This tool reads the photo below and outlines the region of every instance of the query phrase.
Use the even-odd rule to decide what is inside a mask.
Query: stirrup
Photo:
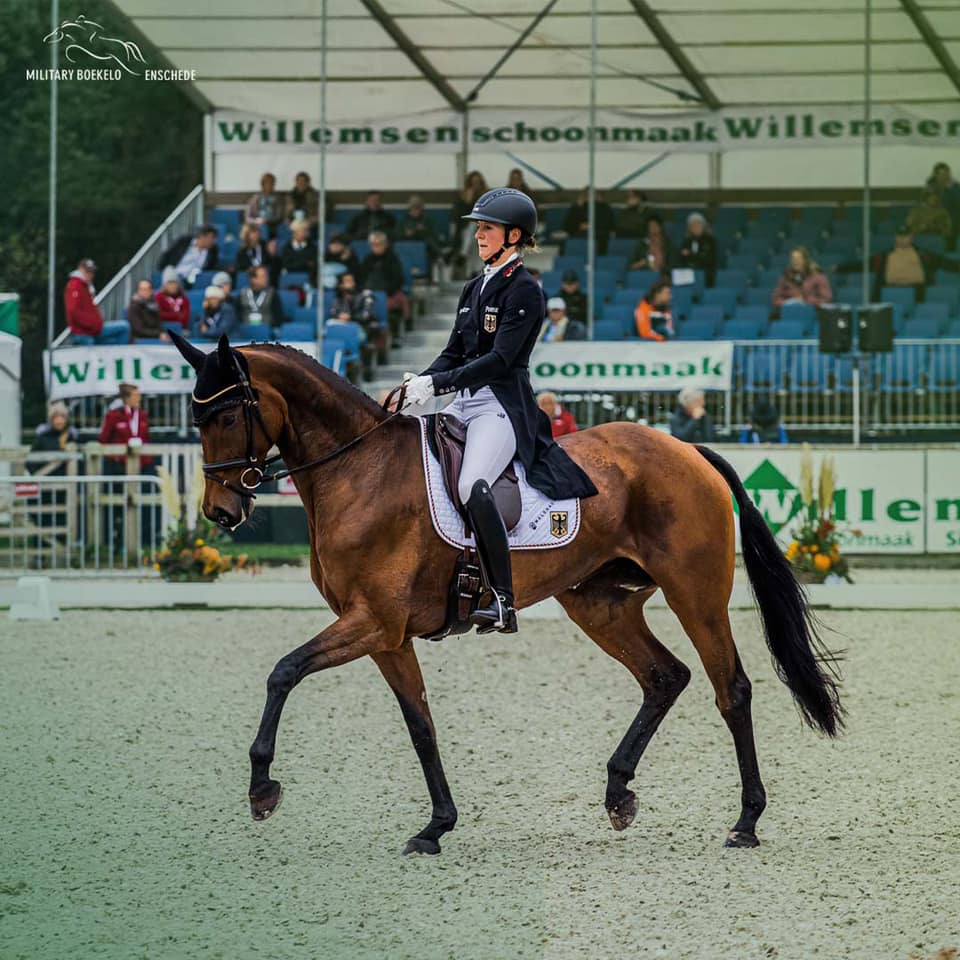
[[[518,624],[516,611],[506,598],[497,592],[493,591],[493,602],[486,607],[474,611],[469,620],[476,625],[478,634],[484,634],[493,632],[510,633],[518,633]]]

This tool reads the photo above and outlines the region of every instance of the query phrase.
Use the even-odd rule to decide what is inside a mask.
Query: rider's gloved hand
[[[428,402],[436,396],[432,377],[427,375],[421,375],[405,381],[406,385],[406,399],[408,404],[413,405],[422,405]]]

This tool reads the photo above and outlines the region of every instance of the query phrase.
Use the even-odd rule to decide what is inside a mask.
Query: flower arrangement
[[[833,457],[825,456],[821,462],[817,498],[813,497],[813,465],[809,447],[804,445],[800,476],[800,495],[803,506],[802,523],[791,530],[793,539],[785,551],[786,558],[802,578],[810,582],[821,583],[833,576],[851,582],[849,560],[840,552],[839,531],[833,513],[833,498],[836,477]]]

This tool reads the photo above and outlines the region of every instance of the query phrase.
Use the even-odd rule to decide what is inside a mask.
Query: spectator
[[[662,278],[653,284],[637,305],[635,312],[636,327],[638,336],[644,339],[663,341],[674,338],[675,334],[671,310],[672,286],[669,278]]]
[[[953,180],[950,165],[941,162],[935,165],[931,175],[926,184],[927,188],[936,192],[940,199],[941,204],[951,218],[952,232],[948,247],[951,250],[955,249],[957,238],[960,233],[960,184]]]
[[[267,172],[261,178],[261,190],[249,199],[246,209],[246,224],[259,226],[269,238],[275,236],[277,228],[284,219],[287,207],[282,196],[275,191],[276,185],[276,177],[271,173]]]
[[[479,171],[474,170],[468,173],[465,179],[463,188],[454,201],[451,212],[451,224],[453,232],[453,241],[457,263],[461,265],[466,262],[466,258],[475,252],[474,241],[474,231],[463,217],[471,212],[477,199],[489,190],[486,180]]]
[[[546,302],[547,316],[542,325],[538,338],[538,342],[545,342],[578,341],[586,339],[586,331],[583,324],[567,317],[565,301],[560,297],[552,297]]]
[[[163,341],[169,341],[170,339],[163,325],[151,281],[146,279],[141,279],[128,307],[127,313],[131,334],[131,342],[141,339],[159,339]]]
[[[246,224],[241,231],[241,245],[236,258],[236,273],[248,272],[251,267],[265,265],[269,272],[273,273],[274,259],[270,244],[263,241],[260,227],[252,224]]]
[[[90,337],[98,344],[123,344],[129,342],[130,334],[129,325],[123,321],[105,323],[101,313],[94,301],[95,288],[93,282],[96,270],[95,262],[88,258],[80,261],[77,267],[70,275],[64,291],[64,300],[67,323],[72,335]]]
[[[914,235],[923,234],[929,234],[943,236],[947,241],[953,237],[953,227],[950,216],[942,204],[938,193],[931,189],[924,193],[923,202],[911,210],[907,219],[907,226]]]
[[[546,390],[537,395],[538,405],[550,420],[553,439],[578,431],[574,417],[570,412],[562,409],[554,393]]]
[[[527,195],[537,206],[537,202],[531,189],[524,178],[523,171],[519,168],[514,168],[510,170],[506,184],[508,188],[519,190]]]
[[[353,217],[348,227],[348,233],[352,239],[363,239],[376,232],[383,233],[389,238],[393,236],[396,228],[395,218],[382,207],[382,192],[378,190],[368,192],[365,208]]]
[[[672,267],[674,260],[674,252],[673,247],[664,230],[662,222],[658,216],[652,214],[647,221],[647,233],[639,239],[635,247],[629,269],[638,269],[653,270],[659,273],[664,273]]]
[[[35,432],[35,438],[30,452],[60,452],[66,450],[67,445],[78,442],[80,436],[75,429],[69,425],[69,413],[67,405],[62,401],[53,401],[48,404],[47,413],[47,422],[38,426]],[[66,463],[60,463],[43,469],[43,462],[38,462],[37,469],[30,469],[34,473],[40,472],[46,475],[66,475]]]
[[[316,245],[309,237],[309,225],[306,220],[294,220],[291,226],[292,237],[283,249],[280,259],[280,264],[283,270],[290,272],[304,272],[308,274],[309,282],[316,285],[318,251]]]
[[[833,296],[830,282],[826,275],[812,259],[805,247],[798,246],[791,249],[788,265],[778,282],[772,293],[772,304],[778,311],[785,303],[802,302],[817,306],[831,301]]]
[[[348,236],[341,234],[332,236],[328,241],[324,256],[325,270],[325,275],[329,273],[338,276],[347,271],[357,277],[360,270],[360,262],[350,245]],[[325,286],[329,285],[325,281]]]
[[[249,268],[249,285],[239,292],[239,311],[241,323],[245,325],[268,325],[273,332],[284,320],[279,296],[270,284],[269,272],[263,264]]]
[[[225,300],[235,306],[235,301],[233,289],[233,280],[230,274],[226,271],[218,271],[212,279],[213,285],[220,287],[223,291]]]
[[[200,336],[207,339],[218,339],[222,333],[231,336],[239,329],[240,321],[234,306],[226,297],[222,288],[217,285],[209,285],[205,291],[203,305],[203,314],[198,331]]]
[[[122,382],[119,386],[119,401],[115,401],[108,410],[99,434],[99,443],[104,444],[123,444],[130,448],[137,448],[149,442],[149,424],[146,411],[141,408],[142,397],[139,388],[132,384]],[[112,456],[107,459],[117,463],[124,463],[124,457]],[[146,465],[152,462],[153,457],[141,457],[141,465]]]
[[[319,192],[311,185],[310,176],[305,172],[301,172],[296,175],[294,187],[288,194],[286,208],[286,219],[292,223],[301,220],[306,220],[311,236],[318,225],[319,215]]]
[[[385,292],[387,296],[387,304],[393,335],[393,346],[397,347],[401,346],[401,333],[409,316],[409,303],[403,289],[403,269],[400,260],[389,247],[389,242],[385,233],[378,231],[369,235],[370,251],[361,265],[358,281],[362,287],[372,290]]]
[[[164,269],[162,276],[162,286],[155,296],[158,308],[161,324],[179,325],[185,334],[189,333],[191,308],[190,303],[183,290],[181,280],[174,267],[169,266]]]
[[[578,194],[577,202],[568,209],[564,221],[564,229],[569,237],[587,237],[589,230],[589,189],[585,188]],[[614,225],[614,217],[612,209],[608,204],[602,201],[600,191],[595,191],[595,204],[596,226],[595,231],[597,254],[602,255],[606,254],[610,234]]]
[[[703,390],[692,387],[686,387],[679,392],[677,407],[671,416],[670,427],[672,436],[686,442],[695,443],[712,442],[715,438],[715,430],[711,419],[705,408],[705,395]]]
[[[754,404],[750,414],[749,422],[740,435],[739,442],[743,444],[774,443],[788,443],[787,431],[780,423],[778,410],[771,402],[761,400]]]
[[[657,216],[656,212],[648,203],[648,197],[644,192],[633,189],[627,191],[625,208],[618,213],[615,227],[617,237],[643,238],[647,233],[647,223],[652,216]]]
[[[588,308],[586,293],[581,289],[578,275],[575,270],[568,270],[563,273],[560,291],[557,296],[562,297],[565,303],[567,317],[582,324],[586,324]]]
[[[442,245],[431,223],[425,214],[425,208],[422,198],[414,194],[410,199],[406,216],[399,229],[399,239],[404,241],[421,242],[425,244],[428,267],[428,279],[432,277],[433,265],[442,252]]]
[[[212,270],[217,266],[219,255],[217,243],[217,231],[215,227],[205,224],[198,227],[194,237],[187,235],[182,236],[162,256],[159,264],[161,268],[171,266],[175,268],[177,273],[187,285],[192,285],[201,271]]]
[[[367,340],[368,332],[379,330],[380,324],[376,317],[374,296],[370,290],[358,290],[355,276],[348,272],[340,276],[333,301],[328,312],[329,322],[354,323],[360,326],[362,333],[361,342]]]
[[[688,215],[686,234],[672,265],[705,271],[706,287],[713,287],[716,273],[717,253],[716,243],[706,219],[702,214],[695,212]]]

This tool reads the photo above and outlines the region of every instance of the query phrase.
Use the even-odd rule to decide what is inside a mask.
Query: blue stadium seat
[[[828,376],[831,357],[812,350],[797,349],[792,354],[789,368],[790,386],[791,392],[804,393],[820,392],[828,387]]]
[[[203,312],[203,308],[204,290],[200,289],[193,289],[185,292],[190,305],[191,318],[201,316]]]
[[[768,262],[775,245],[775,238],[762,236],[758,237],[748,236],[740,238],[737,247],[737,253],[743,255],[750,255],[756,258],[757,262]]]
[[[352,240],[350,246],[359,261],[362,263],[370,251],[369,241],[365,239],[359,239],[355,240]]]
[[[310,325],[315,331],[317,322],[317,314],[315,306],[298,306],[293,311],[291,315],[291,322],[300,325]],[[308,339],[315,339],[315,335],[313,335]]]
[[[546,208],[543,212],[542,222],[544,231],[549,235],[557,231],[562,230],[566,214],[568,207],[558,206]]]
[[[314,341],[316,338],[316,327],[315,323],[309,322],[299,322],[295,321],[281,324],[276,332],[280,340],[287,341],[297,342]]]
[[[780,266],[772,268],[767,268],[760,270],[754,278],[754,286],[760,288],[767,288],[772,289],[777,285],[784,271]]]
[[[769,299],[766,304],[746,305],[738,305],[734,313],[733,319],[737,321],[743,321],[757,324],[761,333],[765,333],[767,327],[769,323]]]
[[[784,351],[776,348],[767,349],[759,348],[753,348],[746,355],[743,360],[742,368],[744,380],[744,388],[746,392],[768,392],[782,388],[783,379]]]
[[[235,239],[227,239],[218,247],[219,263],[220,267],[233,267],[239,250],[239,240]]]
[[[845,236],[833,236],[823,240],[818,246],[816,259],[822,261],[825,257],[838,255],[846,259],[852,259],[857,255],[860,248],[858,239]]]
[[[235,281],[236,279],[235,289],[239,291],[249,286],[249,277],[245,271],[241,271],[236,274]]]
[[[941,285],[937,284],[927,288],[925,299],[925,303],[943,303],[947,304],[950,313],[957,313],[960,308],[960,286]]]
[[[807,331],[803,323],[799,321],[783,320],[782,319],[770,325],[768,332],[768,338],[772,339],[791,340],[799,340],[807,337]]]
[[[956,318],[949,321],[945,336],[951,338],[960,338],[960,318]]]
[[[720,288],[728,288],[733,289],[738,299],[745,294],[748,286],[748,271],[735,269],[731,268],[723,269],[717,271],[715,281],[715,287]]]
[[[635,314],[633,307],[614,304],[604,306],[600,317],[597,322],[617,324],[623,336],[636,336]]]
[[[730,288],[718,286],[714,288],[705,290],[701,299],[702,304],[706,306],[719,306],[723,311],[725,317],[728,318],[732,317],[737,304],[737,290]]]
[[[937,337],[941,328],[941,324],[934,318],[923,318],[915,317],[906,321],[901,335],[906,338],[929,339],[933,339]]]
[[[598,272],[602,271],[612,273],[619,281],[626,271],[629,257],[609,254],[604,256],[598,256],[596,259],[596,268]]]
[[[829,228],[832,224],[835,211],[833,207],[825,206],[805,206],[800,209],[799,223],[808,226],[813,226],[822,229]]]
[[[342,374],[343,368],[343,344],[339,341],[327,341],[325,340],[322,347],[322,354],[321,361],[323,365],[333,370],[338,374]]]
[[[398,257],[407,269],[411,278],[429,278],[429,264],[427,255],[426,244],[422,241],[401,241],[394,244],[394,249]]]
[[[960,287],[960,272],[942,269],[937,269],[935,276],[935,282],[937,286],[943,286]]]
[[[790,247],[800,245],[812,250],[820,248],[827,235],[824,229],[816,225],[794,223],[785,242],[785,246]]]
[[[693,308],[693,288],[688,286],[672,287],[671,307],[673,315],[677,318],[682,319],[688,318]]]
[[[916,306],[913,314],[912,321],[921,320],[930,321],[935,324],[937,334],[946,327],[952,309],[948,303],[936,302],[927,301]]]
[[[879,355],[879,360],[881,371],[880,386],[882,391],[888,393],[906,393],[915,392],[921,388],[924,362],[925,347],[921,345],[895,344],[892,353]]]
[[[304,271],[282,271],[280,278],[280,287],[286,289],[297,287],[305,287],[309,282],[309,274]]]
[[[638,270],[634,271],[629,271],[626,275],[626,287],[638,291],[642,294],[646,292],[656,281],[660,279],[660,275],[656,271],[648,270]]]
[[[915,295],[913,287],[904,287],[884,286],[881,290],[881,301],[900,305],[902,313],[905,318],[912,316],[915,304]]]
[[[701,321],[689,320],[681,325],[677,334],[677,339],[688,340],[711,340],[715,338],[716,330],[713,324],[707,321]]]
[[[720,208],[715,212],[712,222],[714,234],[722,238],[732,238],[746,228],[748,218],[746,209],[742,207],[731,207],[725,206]]]
[[[333,342],[338,341],[344,344],[344,360],[349,363],[359,359],[360,333],[359,324],[352,322],[346,323],[328,322],[324,331],[324,338]]]
[[[598,320],[594,322],[593,335],[593,339],[600,341],[614,341],[623,339],[623,330],[620,321],[616,320]]]
[[[858,305],[864,303],[862,285],[858,284],[847,284],[834,290],[834,302],[843,304]]]
[[[270,326],[266,324],[244,324],[239,327],[238,335],[240,339],[247,339],[253,341],[262,341],[275,339],[274,334]]]
[[[218,207],[210,210],[207,218],[210,223],[215,225],[222,224],[228,233],[239,234],[242,223],[242,211],[238,208],[228,208]]]
[[[615,290],[611,303],[617,306],[628,306],[634,310],[645,291],[629,288]]]
[[[212,285],[214,276],[219,271],[211,270],[205,270],[199,272],[193,282],[193,289],[205,290],[207,286]]]
[[[617,275],[608,271],[596,270],[594,278],[595,297],[599,300],[607,299],[613,296],[617,282]],[[586,288],[585,284],[581,285]]]
[[[629,263],[637,244],[637,239],[633,237],[614,237],[609,240],[607,250],[609,255],[625,257]]]
[[[585,262],[587,258],[588,244],[588,237],[569,237],[564,241],[562,249],[564,257],[579,259],[581,262]]]
[[[540,279],[546,296],[550,296],[563,295],[560,293],[562,281],[562,271],[556,270],[542,272]]]
[[[724,318],[724,312],[722,308],[718,306],[706,305],[695,305],[690,312],[688,318],[688,322],[709,325],[713,334],[718,333],[722,326]]]
[[[300,305],[300,295],[298,291],[282,289],[277,292],[280,300],[282,312],[285,317],[291,317],[293,313]]]
[[[756,340],[761,336],[762,326],[756,319],[735,319],[726,321],[722,329],[721,334],[724,339],[745,340]]]
[[[773,288],[768,286],[749,288],[746,294],[745,303],[749,306],[762,306],[766,308],[768,315],[772,306],[772,296]]]
[[[946,252],[946,242],[944,237],[940,235],[926,234],[919,234],[914,237],[914,245],[919,249],[941,255]]]
[[[782,206],[767,206],[756,209],[754,219],[749,225],[752,233],[759,226],[769,229],[785,230],[790,221],[793,208]]]
[[[727,269],[733,271],[740,271],[745,273],[748,278],[754,278],[758,269],[758,259],[754,254],[748,253],[731,253],[727,254],[726,261]]]
[[[582,286],[585,286],[586,272],[585,261],[585,257],[579,256],[562,255],[554,258],[552,269],[553,271],[564,272],[568,270],[576,270]]]
[[[960,354],[955,350],[946,350],[933,348],[929,358],[927,387],[934,392],[955,392],[960,388]]]
[[[817,321],[816,310],[812,305],[804,303],[786,303],[780,310],[780,321],[798,324],[801,328],[804,334],[815,329]]]
[[[431,208],[427,207],[424,212],[424,218],[430,223],[438,238],[445,240],[449,237],[451,220],[449,208]]]

